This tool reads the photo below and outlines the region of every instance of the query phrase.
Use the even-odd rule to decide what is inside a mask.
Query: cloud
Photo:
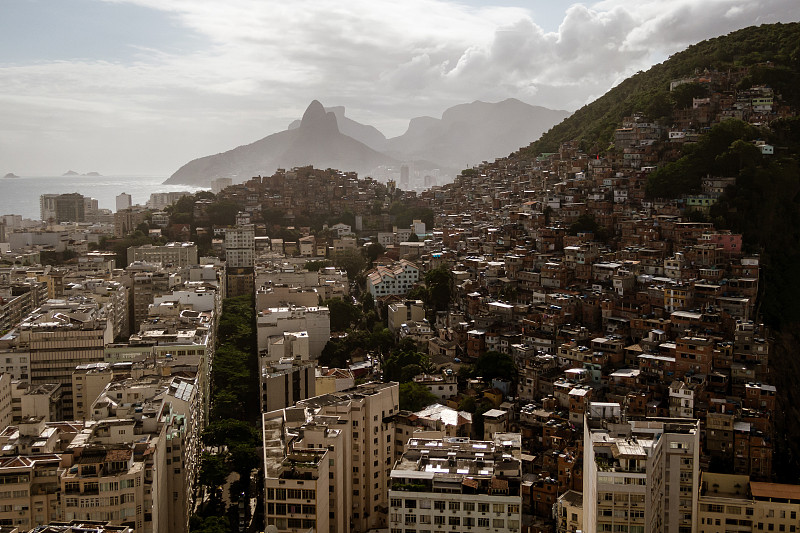
[[[349,116],[375,125],[390,135],[400,134],[411,117],[427,114],[437,116],[450,105],[479,99],[495,101],[510,97],[554,108],[575,109],[607,91],[614,84],[692,43],[756,23],[797,20],[796,0],[670,0],[610,0],[569,6],[557,31],[544,32],[528,9],[490,6],[478,7],[440,0],[261,1],[241,0],[105,0],[109,4],[134,4],[155,10],[170,18],[178,31],[189,31],[202,37],[204,44],[184,53],[140,47],[131,62],[87,61],[39,62],[0,67],[0,112],[6,119],[0,126],[0,160],[13,161],[29,153],[32,138],[78,145],[81,137],[109,146],[92,152],[104,154],[117,169],[168,173],[191,158],[224,150],[285,128],[315,97],[327,105],[345,105]],[[117,141],[163,148],[145,158]]]

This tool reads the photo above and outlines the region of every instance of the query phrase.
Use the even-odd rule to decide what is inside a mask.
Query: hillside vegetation
[[[685,92],[669,93],[670,81],[707,68],[719,70],[753,66],[770,61],[776,68],[751,70],[749,84],[770,84],[789,103],[796,105],[800,102],[800,23],[778,24],[742,29],[725,36],[703,41],[671,56],[668,60],[627,79],[597,100],[581,108],[568,118],[552,128],[539,139],[520,151],[520,155],[535,156],[544,152],[556,152],[562,142],[577,140],[584,151],[591,154],[606,150],[611,140],[614,129],[618,128],[623,118],[639,111],[656,120],[666,120],[673,106]]]

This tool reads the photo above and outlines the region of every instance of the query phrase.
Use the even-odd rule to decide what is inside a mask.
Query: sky
[[[287,128],[315,98],[327,106],[345,106],[347,116],[376,127],[389,137],[403,134],[411,118],[426,115],[439,117],[447,107],[476,100],[495,102],[512,97],[531,104],[572,111],[592,101],[626,78],[663,60],[694,43],[755,24],[800,21],[800,4],[795,0],[619,0],[577,3],[554,0],[336,0],[3,0],[0,10],[0,174],[57,175],[67,171],[168,176],[191,159],[227,150]]]

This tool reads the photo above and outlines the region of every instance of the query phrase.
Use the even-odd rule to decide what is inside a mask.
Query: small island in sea
[[[62,177],[82,176],[95,177],[101,177],[102,175],[98,172],[93,171],[93,172],[84,173],[82,174],[72,170],[69,170],[63,174],[62,173]]]
[[[17,175],[12,172],[5,174],[4,178],[19,178],[21,177]]]

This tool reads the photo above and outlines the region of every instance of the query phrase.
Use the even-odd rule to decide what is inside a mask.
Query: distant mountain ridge
[[[396,164],[397,161],[340,132],[335,114],[331,112],[326,112],[321,103],[314,100],[306,110],[298,127],[273,134],[253,143],[235,148],[219,154],[202,157],[185,164],[168,179],[164,184],[183,184],[208,186],[211,180],[220,177],[230,177],[236,182],[241,182],[255,175],[270,174],[280,167],[290,167],[311,165],[323,168],[340,168],[363,173],[379,166]]]
[[[341,106],[325,108],[315,99],[308,107],[301,120],[292,122],[287,129],[254,142],[225,152],[196,159],[182,166],[164,183],[209,186],[212,179],[226,176],[239,183],[255,175],[270,174],[278,168],[311,165],[322,168],[335,168],[367,175],[380,166],[395,166],[405,162],[413,163],[417,169],[439,169],[444,174],[454,174],[461,169],[480,162],[504,156],[537,138],[550,127],[567,117],[569,113],[526,104],[513,98],[497,103],[474,102],[453,107],[444,112],[442,118],[421,117],[410,120],[408,130],[402,135],[388,140],[376,127],[359,123],[345,116],[345,108]]]

